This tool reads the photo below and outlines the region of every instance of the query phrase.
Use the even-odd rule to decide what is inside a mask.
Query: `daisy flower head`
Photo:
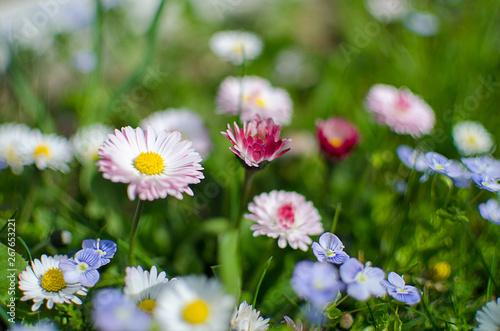
[[[192,142],[185,140],[181,142],[181,133],[163,131],[156,135],[153,128],[149,126],[145,132],[140,128],[125,127],[120,130],[116,129],[114,134],[109,135],[109,139],[101,145],[98,156],[103,158],[96,162],[104,178],[117,182],[129,184],[127,191],[129,199],[134,200],[138,194],[139,199],[152,201],[161,198],[165,198],[170,195],[182,200],[184,193],[192,196],[193,192],[188,185],[199,183],[204,177],[201,171],[203,169],[200,164],[202,158],[191,148]]]
[[[65,281],[69,283],[79,283],[87,287],[93,287],[98,282],[100,275],[97,270],[101,265],[101,260],[100,255],[96,250],[88,248],[78,251],[73,258],[64,260],[59,263],[59,268],[63,273]]]
[[[305,197],[295,192],[278,191],[274,190],[269,193],[263,193],[255,197],[253,201],[249,203],[248,207],[249,213],[245,214],[245,217],[257,223],[249,228],[254,231],[253,236],[266,235],[272,238],[278,238],[278,247],[285,248],[287,243],[294,249],[300,248],[303,251],[307,251],[308,247],[312,242],[311,235],[317,235],[323,232],[323,226],[321,222],[321,218],[317,210],[310,201],[306,201]]]
[[[481,216],[485,219],[495,224],[500,225],[500,203],[495,199],[490,199],[483,203],[479,204],[478,208]]]
[[[465,121],[456,124],[452,130],[453,142],[459,153],[465,156],[488,153],[492,150],[494,143],[491,135],[484,127],[481,123],[472,121]]]
[[[388,23],[401,19],[405,15],[408,10],[408,6],[405,0],[365,0],[365,7],[370,14],[376,19],[381,22]]]
[[[100,266],[106,265],[110,262],[110,258],[114,256],[117,250],[117,244],[110,240],[102,240],[99,238],[97,240],[91,239],[83,240],[82,245],[82,249],[92,249],[98,252],[100,256]]]
[[[477,311],[476,315],[476,319],[479,324],[477,328],[474,329],[474,331],[494,331],[500,329],[500,297],[496,300],[497,301],[493,300],[489,302],[479,310]]]
[[[230,324],[230,320],[235,301],[233,297],[225,293],[221,284],[216,279],[208,279],[203,276],[186,276],[178,279],[163,290],[158,298],[157,305],[152,313],[160,325],[161,329],[181,331],[201,331],[226,330]]]
[[[9,167],[14,174],[19,175],[22,173],[27,162],[26,158],[23,153],[24,148],[22,147],[26,144],[26,140],[29,141],[31,129],[26,124],[10,123],[0,125],[0,161]]]
[[[292,287],[295,292],[300,298],[308,300],[316,309],[322,309],[326,304],[335,300],[339,293],[344,290],[345,286],[340,279],[338,271],[332,264],[308,261],[300,261],[295,266],[292,277],[291,282]]]
[[[255,309],[245,301],[240,304],[239,308],[234,310],[231,320],[230,327],[230,331],[266,331],[269,327],[269,318],[265,319],[260,316],[260,312]]]
[[[311,247],[315,256],[319,262],[325,262],[325,261],[336,264],[340,264],[344,263],[348,258],[349,260],[349,255],[343,251],[345,247],[338,237],[336,235],[329,232],[324,232],[320,237],[319,242],[314,242]]]
[[[114,132],[111,128],[101,123],[97,123],[79,128],[75,134],[70,139],[70,144],[73,152],[78,160],[82,164],[88,164],[95,161],[98,157],[98,151],[103,142],[107,140],[109,133]]]
[[[263,168],[270,162],[276,159],[291,149],[285,148],[290,141],[289,139],[280,139],[281,126],[275,124],[272,119],[263,120],[256,118],[249,122],[245,122],[243,128],[240,129],[236,122],[234,124],[234,132],[228,123],[227,132],[221,132],[222,135],[230,140],[233,145],[229,149],[243,161],[248,168]]]
[[[256,35],[252,33],[243,31],[222,31],[214,34],[209,41],[209,45],[211,49],[216,55],[229,62],[235,65],[242,65],[247,61],[255,59],[261,54],[263,46],[261,39]]]
[[[59,170],[65,173],[70,171],[68,164],[72,159],[72,156],[70,146],[66,138],[53,134],[42,134],[39,129],[33,129],[31,132],[31,137],[25,147],[24,153],[28,164],[32,164],[34,163],[39,170],[44,170],[48,168],[55,170]]]
[[[82,300],[75,295],[86,295],[87,289],[83,287],[80,283],[67,283],[64,278],[64,274],[59,267],[60,262],[67,259],[65,255],[48,256],[44,254],[40,259],[35,259],[31,262],[31,266],[27,266],[26,269],[19,274],[19,289],[23,291],[24,295],[21,299],[22,301],[33,300],[32,312],[38,310],[42,303],[46,300],[46,305],[49,310],[56,304],[69,304],[72,302],[76,304],[82,304]]]
[[[388,85],[378,84],[371,87],[366,98],[366,107],[368,111],[373,113],[377,121],[390,127],[390,129],[398,134],[409,134],[415,137],[420,137],[421,135],[428,134],[432,131],[435,123],[435,114],[431,107],[420,97],[405,88],[398,89]]]
[[[394,272],[390,272],[388,276],[387,280],[382,280],[382,284],[385,288],[390,296],[396,300],[404,303],[408,305],[413,305],[421,301],[421,294],[420,290],[413,286],[405,285],[403,278]]]
[[[347,157],[351,151],[357,144],[360,139],[359,133],[355,126],[344,119],[332,117],[324,121],[318,120],[316,123],[317,130],[316,131],[322,154],[329,160],[333,162],[337,162]]]
[[[150,125],[158,135],[163,129],[169,132],[177,131],[181,132],[183,138],[191,141],[196,152],[200,154],[204,160],[208,155],[212,147],[209,133],[203,119],[198,114],[191,110],[183,108],[176,109],[170,108],[163,111],[159,111],[152,114],[140,122],[139,126],[145,130]]]
[[[372,267],[368,264],[365,266],[355,258],[352,257],[340,266],[340,275],[342,280],[347,286],[347,293],[356,300],[361,301],[367,301],[371,296],[380,297],[385,295],[386,291],[381,282],[385,277],[385,272],[381,269],[376,267]]]
[[[132,300],[120,291],[116,289],[103,289],[96,293],[93,300],[93,310],[92,315],[93,323],[97,330],[104,331],[142,331],[151,330],[152,319],[150,315],[138,308]]]
[[[220,114],[227,114],[236,115],[240,113],[241,122],[250,121],[256,116],[265,119],[271,118],[277,124],[282,125],[286,125],[290,124],[293,111],[293,103],[288,93],[284,89],[273,87],[270,82],[263,78],[255,76],[246,76],[242,77],[227,77],[221,84],[216,97],[217,111]]]
[[[137,267],[127,267],[125,271],[126,275],[125,278],[125,285],[123,292],[135,302],[139,308],[151,314],[155,307],[160,292],[170,283],[164,271],[159,273],[155,265],[150,270],[145,270],[140,266]]]

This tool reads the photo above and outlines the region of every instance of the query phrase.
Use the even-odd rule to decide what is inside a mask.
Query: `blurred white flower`
[[[97,123],[79,128],[75,134],[71,137],[70,142],[73,152],[81,164],[88,164],[96,161],[99,148],[102,144],[102,143],[108,139],[108,134],[113,133],[113,129],[112,128],[100,123]]]
[[[481,123],[472,121],[465,121],[457,124],[453,127],[452,134],[454,144],[460,154],[466,156],[478,154],[482,154],[490,152],[494,143],[491,134],[483,127]]]
[[[433,14],[425,12],[411,11],[403,20],[404,26],[410,31],[418,35],[426,37],[433,36],[438,32],[439,28],[439,21],[437,17]]]
[[[72,66],[77,70],[82,73],[88,73],[92,72],[95,68],[97,64],[97,59],[96,54],[92,51],[83,50],[79,50],[72,53],[70,61]]]
[[[209,41],[210,48],[215,54],[227,61],[235,65],[240,65],[259,56],[261,54],[263,45],[261,39],[256,35],[252,33],[243,31],[222,31],[214,34]]]
[[[365,7],[372,16],[379,21],[386,23],[392,22],[401,19],[405,14],[408,8],[407,4],[405,0],[365,0]]]

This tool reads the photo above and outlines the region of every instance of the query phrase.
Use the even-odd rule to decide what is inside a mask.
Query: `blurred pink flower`
[[[289,148],[284,149],[291,139],[280,139],[281,126],[275,124],[272,119],[262,120],[258,117],[249,122],[245,122],[241,130],[235,121],[234,126],[234,132],[229,124],[226,132],[221,132],[223,136],[229,139],[234,146],[229,149],[244,161],[248,167],[262,167],[289,151]]]
[[[102,159],[96,162],[104,177],[114,182],[128,183],[128,198],[133,201],[138,193],[140,200],[153,200],[161,198],[165,198],[170,195],[183,200],[183,193],[193,196],[193,192],[188,185],[199,183],[204,177],[201,171],[203,169],[200,164],[202,158],[193,150],[191,142],[187,140],[181,141],[181,133],[176,131],[169,133],[163,129],[157,137],[151,125],[145,132],[140,128],[134,129],[129,126],[120,130],[116,129],[114,134],[109,134],[109,139],[101,145],[98,155]]]
[[[311,202],[305,200],[305,197],[295,192],[277,191],[275,190],[269,193],[263,193],[255,197],[253,202],[249,203],[248,208],[250,212],[244,216],[258,224],[251,225],[250,229],[255,231],[253,236],[266,235],[273,238],[278,238],[278,246],[284,249],[288,243],[294,249],[298,248],[306,252],[308,247],[312,242],[310,235],[317,235],[323,233],[323,226],[321,222],[321,218],[317,210]]]
[[[393,131],[399,134],[409,134],[415,137],[419,137],[424,134],[429,134],[433,129],[435,122],[435,114],[431,107],[420,97],[405,88],[398,89],[388,85],[378,84],[371,87],[366,98],[366,106],[369,111],[375,114],[376,119],[379,123],[388,125]]]
[[[341,118],[333,118],[333,117],[323,121],[319,120],[316,122],[317,130],[317,136],[322,154],[331,161],[336,162],[340,161],[349,155],[351,150],[356,146],[360,138],[358,131],[351,123]]]

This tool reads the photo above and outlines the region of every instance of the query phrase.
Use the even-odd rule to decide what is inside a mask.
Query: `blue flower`
[[[141,331],[150,330],[152,320],[149,314],[139,309],[134,302],[120,291],[115,289],[105,289],[96,293],[93,300],[94,309],[92,314],[95,327],[101,331],[114,331],[118,330],[123,331]]]
[[[67,283],[76,283],[78,282],[84,286],[88,287],[92,287],[96,284],[100,277],[99,273],[97,270],[101,265],[100,255],[96,250],[87,248],[79,251],[75,254],[74,258],[64,260],[59,263],[59,267],[63,273],[64,279]]]
[[[101,240],[99,239],[95,240],[91,239],[87,239],[82,242],[82,248],[90,248],[96,250],[100,254],[101,260],[101,266],[105,265],[109,263],[111,258],[113,257],[117,250],[117,244],[110,240]]]
[[[428,166],[427,161],[424,154],[413,149],[406,145],[401,145],[397,148],[396,152],[399,158],[405,165],[407,168],[414,169],[419,172],[423,172],[427,170]]]
[[[295,266],[292,277],[291,282],[292,287],[297,295],[301,298],[308,300],[316,309],[321,309],[328,303],[336,299],[337,296],[346,286],[340,281],[337,269],[332,264],[308,261],[300,261]]]
[[[494,178],[500,178],[500,161],[495,159],[490,155],[485,155],[483,156],[479,156],[472,158],[462,158],[461,161],[469,170],[478,175],[485,175]]]
[[[425,154],[425,156],[429,170],[432,172],[436,172],[444,174],[446,174],[447,170],[450,165],[450,160],[447,159],[447,158],[440,154],[433,152],[429,152]]]
[[[387,292],[390,296],[396,300],[404,303],[408,305],[413,305],[421,301],[421,294],[420,290],[413,286],[405,285],[403,278],[394,272],[390,272],[388,276],[388,280],[382,280],[382,285],[386,288]]]
[[[495,224],[500,225],[500,205],[498,201],[494,199],[490,199],[485,203],[483,203],[479,204],[478,208],[480,213],[483,218]]]
[[[347,292],[350,296],[359,301],[367,301],[371,296],[380,297],[385,295],[386,291],[381,282],[385,277],[385,272],[381,269],[376,267],[372,267],[368,265],[364,267],[357,259],[352,257],[341,266],[340,267],[340,275],[342,280],[347,286]]]
[[[311,246],[314,254],[320,263],[325,261],[325,260],[331,263],[340,264],[344,263],[350,256],[342,250],[345,248],[343,244],[337,236],[329,232],[325,232],[320,236],[319,241],[319,245],[316,241]]]
[[[463,165],[459,162],[455,160],[451,160],[447,168],[446,175],[451,178],[455,186],[459,188],[466,188],[470,186],[470,184],[472,173]]]
[[[490,176],[484,175],[472,174],[472,178],[475,183],[479,186],[479,188],[487,190],[491,192],[496,192],[500,191],[500,184],[498,183],[498,179],[489,177]]]

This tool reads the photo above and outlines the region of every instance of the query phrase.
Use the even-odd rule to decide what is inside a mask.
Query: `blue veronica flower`
[[[464,165],[459,162],[455,160],[451,160],[447,168],[446,175],[451,178],[455,186],[459,188],[465,188],[470,187],[470,185],[472,174]]]
[[[346,286],[340,281],[337,269],[332,264],[308,261],[300,261],[295,266],[292,277],[291,282],[292,287],[298,296],[309,301],[311,305],[318,309],[322,309],[326,304],[336,299],[337,296]]]
[[[478,175],[485,175],[494,178],[500,178],[500,161],[495,159],[490,155],[482,155],[484,156],[479,156],[471,158],[462,158],[461,161],[469,170]]]
[[[385,288],[390,296],[396,300],[404,303],[408,305],[413,305],[421,301],[421,294],[420,290],[413,286],[405,285],[403,278],[394,272],[390,272],[388,276],[387,280],[382,280],[382,284]]]
[[[73,258],[61,261],[59,267],[63,273],[65,281],[68,283],[79,283],[86,287],[93,287],[98,282],[100,275],[97,270],[101,265],[101,260],[100,255],[95,249],[83,249],[77,252]]]
[[[314,242],[311,247],[315,256],[319,262],[324,262],[325,260],[331,263],[337,264],[341,264],[345,262],[349,257],[349,255],[343,251],[345,247],[338,237],[336,235],[329,232],[326,232],[321,235],[319,239],[319,243]]]
[[[474,174],[473,172],[472,176],[472,180],[477,184],[479,188],[487,190],[491,192],[496,192],[500,191],[500,184],[498,183],[498,179],[489,177],[490,176]]]
[[[419,172],[425,172],[428,167],[427,161],[424,154],[420,152],[413,149],[406,145],[401,145],[397,148],[396,152],[399,158],[407,168],[414,169]]]
[[[361,301],[367,301],[371,296],[380,297],[385,295],[386,291],[381,282],[385,277],[385,272],[381,269],[377,267],[371,267],[368,263],[365,267],[355,258],[352,257],[340,266],[340,275],[342,280],[347,286],[347,293],[356,300]]]
[[[96,328],[101,331],[114,331],[118,330],[123,331],[143,331],[150,330],[152,320],[149,314],[139,309],[133,301],[120,291],[116,289],[104,289],[96,293],[93,300],[93,304],[94,308],[92,314],[94,324]]]
[[[432,172],[436,172],[444,174],[446,174],[447,170],[450,165],[450,160],[449,160],[441,154],[433,152],[429,152],[425,154],[425,156],[429,170]]]
[[[500,204],[497,200],[493,199],[490,199],[484,203],[479,204],[478,208],[480,213],[483,218],[495,224],[500,225]]]
[[[110,240],[104,240],[98,239],[96,240],[92,239],[87,239],[82,241],[82,248],[90,248],[96,250],[100,254],[101,260],[101,266],[105,265],[109,263],[111,258],[113,257],[117,250],[117,244]]]

